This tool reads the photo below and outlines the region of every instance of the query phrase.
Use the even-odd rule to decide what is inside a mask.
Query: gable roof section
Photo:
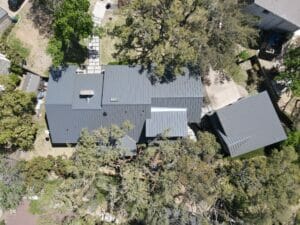
[[[101,107],[102,92],[103,82],[103,75],[95,74],[91,74],[87,75],[77,74],[74,81],[73,93],[73,97],[72,108],[75,109],[100,109]],[[93,91],[93,95],[88,97],[86,97],[80,96],[80,92],[85,90],[88,90]]]
[[[40,84],[41,78],[37,75],[31,73],[27,73],[24,78],[22,86],[22,90],[24,90],[26,92],[35,92],[35,94],[38,90]]]
[[[132,67],[119,65],[121,66],[110,65],[112,66],[104,66],[105,76],[104,81],[103,104],[151,104],[151,98],[174,98],[203,97],[201,80],[194,77],[190,77],[187,69],[185,69],[185,76],[178,76],[173,80],[169,82],[158,82],[151,84],[146,71],[141,72],[141,67],[139,66]]]
[[[255,4],[256,4],[281,17],[292,23],[297,26],[300,27],[300,7],[299,0],[255,0]]]
[[[168,137],[183,137],[187,136],[187,114],[186,109],[182,109],[162,108],[151,108],[151,119],[147,119],[146,122],[146,137],[155,137],[167,131],[167,133],[166,133]]]
[[[76,75],[76,69],[78,69],[74,66],[70,66],[61,72],[54,73],[56,72],[51,72],[49,79],[48,85],[48,89],[46,99],[46,104],[51,105],[49,104],[58,105],[71,105],[73,101],[73,94],[74,82]]]
[[[124,150],[125,155],[128,156],[132,156],[136,154],[136,148],[137,150],[136,141],[129,136],[127,135],[126,135],[120,139],[120,143],[118,147]]]
[[[216,113],[224,132],[219,130],[219,134],[221,135],[227,146],[231,155],[234,156],[238,155],[270,145],[286,139],[286,135],[270,99],[266,91],[259,94],[243,99],[231,105],[225,107],[217,111]]]
[[[112,104],[116,105],[133,104],[151,104],[150,88],[149,81],[146,77],[146,73],[145,72],[141,74],[139,71],[140,67],[136,67],[122,66],[110,65],[112,66],[104,66],[104,83],[103,100],[103,104],[111,105]]]
[[[151,93],[151,97],[156,98],[182,98],[199,97],[203,97],[202,88],[202,84],[199,77],[192,76],[191,77],[187,68],[184,68],[184,75],[178,75],[175,79],[168,82],[158,82],[153,84],[152,86]]]

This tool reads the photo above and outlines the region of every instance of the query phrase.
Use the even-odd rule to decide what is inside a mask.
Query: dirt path
[[[208,97],[210,101],[210,105],[213,110],[216,110],[221,108],[232,103],[236,102],[239,98],[245,97],[249,94],[248,93],[242,86],[238,85],[231,79],[230,80],[226,79],[221,79],[221,75],[211,69],[207,78],[209,79],[210,83],[210,85],[204,85]]]
[[[37,225],[38,220],[38,216],[36,216],[30,213],[29,210],[29,201],[25,200],[18,206],[18,207],[15,212],[16,213],[10,212],[6,212],[4,215],[5,224],[8,225]]]

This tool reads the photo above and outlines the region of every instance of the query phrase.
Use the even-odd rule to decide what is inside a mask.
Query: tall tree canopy
[[[3,148],[13,149],[20,148],[24,150],[30,149],[34,141],[37,129],[32,120],[32,116],[35,112],[35,105],[34,103],[36,98],[34,94],[25,93],[19,90],[14,90],[18,81],[18,80],[14,78],[16,76],[8,76],[0,78],[0,84],[4,85],[6,89],[0,92],[0,149]]]
[[[93,28],[93,23],[89,10],[90,4],[88,0],[63,0],[55,10],[54,15],[54,36],[51,40],[49,44],[48,51],[51,55],[53,59],[53,63],[56,67],[63,62],[70,60],[80,60],[85,57],[84,52],[84,47],[79,44],[80,40],[87,37],[92,34]]]
[[[284,61],[285,71],[281,73],[280,74],[278,78],[283,80],[286,81],[286,84],[291,91],[292,91],[295,96],[300,96],[300,47],[296,47],[298,48],[290,49],[284,57]]]
[[[154,0],[132,0],[130,4],[124,8],[123,14],[126,18],[126,22],[122,25],[114,28],[112,35],[120,38],[120,43],[116,45],[117,51],[115,55],[120,61],[127,62],[131,64],[142,64],[145,68],[149,68],[154,65],[156,74],[162,76],[166,73],[171,71],[177,74],[181,73],[181,68],[187,66],[204,71],[211,65],[215,69],[221,70],[225,69],[234,63],[234,59],[236,44],[240,44],[246,46],[250,42],[254,40],[256,36],[256,32],[252,27],[253,20],[251,16],[243,14],[240,10],[243,5],[236,0],[168,0],[164,1]]]

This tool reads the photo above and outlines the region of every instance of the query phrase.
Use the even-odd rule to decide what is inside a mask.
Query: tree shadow
[[[86,59],[88,56],[88,48],[75,41],[73,42],[72,42],[70,47],[67,49],[63,49],[64,53],[64,62],[73,63],[80,65],[80,64],[84,63]]]

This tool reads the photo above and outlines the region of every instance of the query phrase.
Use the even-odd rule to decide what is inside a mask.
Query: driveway
[[[7,11],[10,17],[13,17],[19,13],[22,8],[26,5],[29,0],[25,0],[24,2],[19,9],[15,12],[11,11],[9,8],[8,4],[8,0],[0,0],[0,7]]]
[[[209,73],[208,78],[209,79],[211,84],[209,85],[204,85],[208,99],[209,99],[211,109],[216,110],[221,108],[227,105],[231,104],[235,102],[240,98],[248,96],[248,91],[247,93],[246,89],[241,86],[236,84],[232,79],[226,80],[228,79],[220,79],[221,75],[217,74],[219,73],[210,69]]]

